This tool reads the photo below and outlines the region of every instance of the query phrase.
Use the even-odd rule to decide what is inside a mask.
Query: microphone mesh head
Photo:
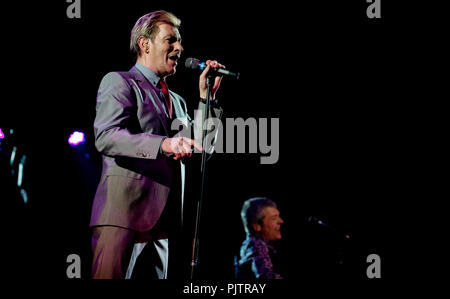
[[[200,61],[198,59],[192,58],[187,58],[185,61],[185,67],[188,68],[195,69],[197,68]]]

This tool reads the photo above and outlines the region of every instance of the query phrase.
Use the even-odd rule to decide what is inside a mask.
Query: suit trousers
[[[141,278],[156,279],[162,279],[167,278],[168,264],[168,239],[160,235],[156,238],[154,233],[150,232],[142,233],[128,229],[115,226],[108,226],[98,226],[93,228],[92,237],[93,262],[92,269],[92,278],[107,279]],[[141,267],[135,267],[141,263]],[[137,262],[139,257],[139,263]]]
[[[175,186],[172,187],[168,200],[160,218],[156,224],[150,231],[144,232],[140,232],[126,228],[110,225],[93,226],[92,237],[92,249],[93,253],[92,278],[115,279],[141,278],[150,279],[166,279],[170,268],[172,273],[171,277],[176,277],[181,274],[179,269],[180,259],[178,247],[180,246],[179,242],[181,229],[180,224],[181,209],[180,202],[181,197],[179,187]],[[169,243],[171,252],[170,265],[169,262]],[[176,167],[176,179],[180,169]]]

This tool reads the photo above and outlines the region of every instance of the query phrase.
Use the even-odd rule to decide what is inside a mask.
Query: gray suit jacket
[[[97,94],[96,117],[94,122],[95,142],[96,147],[103,156],[103,168],[102,173],[93,204],[90,225],[94,226],[103,225],[113,225],[133,229],[139,231],[148,231],[156,224],[166,203],[171,188],[176,184],[181,184],[181,195],[180,204],[183,204],[184,184],[184,165],[159,152],[162,139],[169,136],[170,128],[170,122],[159,89],[149,82],[146,78],[135,66],[129,72],[109,72],[102,80]],[[194,125],[195,136],[201,136],[201,127],[192,122],[187,113],[185,100],[174,92],[170,91],[176,118],[186,126]],[[222,109],[213,109],[210,113],[211,117],[220,118]],[[181,168],[181,182],[174,182],[174,172]],[[198,113],[205,109],[204,104],[199,103]]]

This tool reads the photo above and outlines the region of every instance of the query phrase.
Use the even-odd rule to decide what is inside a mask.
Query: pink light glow
[[[1,128],[0,129],[0,139],[4,139],[5,136]]]
[[[77,131],[76,131],[72,133],[69,138],[68,141],[71,146],[75,146],[79,144],[84,142],[85,140],[85,138],[84,133]]]

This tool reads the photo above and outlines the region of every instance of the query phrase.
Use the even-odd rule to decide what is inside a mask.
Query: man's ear
[[[138,43],[141,53],[143,53],[148,54],[150,51],[150,46],[149,39],[143,36],[142,36],[138,38]]]
[[[253,223],[252,226],[255,232],[260,232],[262,230],[262,226],[261,225],[257,223]]]

